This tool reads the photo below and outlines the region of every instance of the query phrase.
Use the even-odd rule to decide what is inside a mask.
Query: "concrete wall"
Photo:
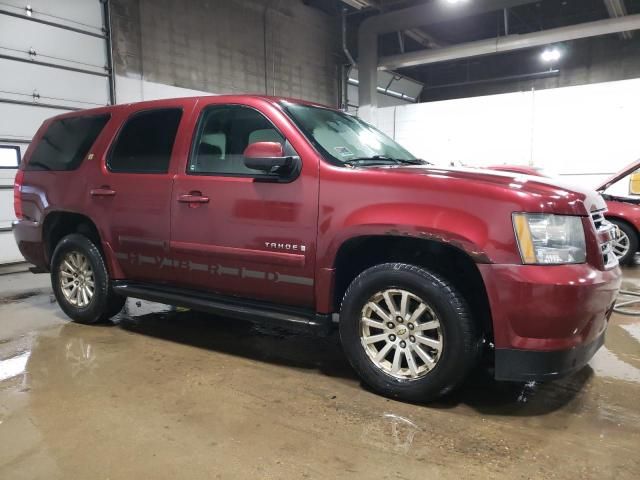
[[[640,157],[640,144],[637,119],[640,108],[640,79],[526,92],[521,92],[417,104],[379,109],[379,127],[416,155],[439,165],[489,166],[502,164],[529,165],[540,167],[570,182],[593,188],[610,175]],[[623,194],[629,190],[623,181],[615,193]]]
[[[165,85],[182,88],[197,92],[226,93],[256,93],[300,98],[338,106],[339,98],[339,64],[341,60],[339,20],[303,4],[302,0],[274,0],[268,1],[248,0],[112,0],[112,21],[114,44],[114,61],[117,75],[140,82],[140,92],[166,93],[156,88],[144,88],[150,85]],[[128,101],[137,90],[130,82],[125,82],[123,101]]]

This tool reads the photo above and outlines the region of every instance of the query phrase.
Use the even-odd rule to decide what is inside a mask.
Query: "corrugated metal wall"
[[[108,105],[110,101],[110,90],[106,25],[102,2],[98,0],[62,0],[54,2],[47,0],[1,0],[0,10],[0,145],[17,145],[24,152],[34,134],[44,119],[70,110]],[[13,185],[16,169],[0,168],[0,264],[22,260],[10,230],[13,218]]]

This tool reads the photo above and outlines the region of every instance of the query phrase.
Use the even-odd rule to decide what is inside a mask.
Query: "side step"
[[[318,314],[310,310],[294,307],[281,306],[255,300],[242,299],[235,297],[229,297],[192,290],[123,281],[115,281],[112,286],[113,290],[120,295],[188,308],[195,310],[282,328],[307,333],[311,332],[317,335],[329,335],[334,327],[331,316],[327,314]]]

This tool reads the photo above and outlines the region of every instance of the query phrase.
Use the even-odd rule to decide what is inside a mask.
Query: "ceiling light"
[[[467,3],[470,0],[446,0],[446,3],[453,4],[451,5]]]
[[[559,49],[555,47],[551,48],[546,48],[541,54],[541,58],[544,62],[549,63],[558,61],[561,57],[561,53]]]

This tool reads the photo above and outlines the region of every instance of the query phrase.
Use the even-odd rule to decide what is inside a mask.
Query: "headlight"
[[[513,217],[513,222],[520,253],[524,264],[559,264],[582,263],[586,262],[586,251],[584,231],[581,217],[549,214],[539,214],[515,213]]]

